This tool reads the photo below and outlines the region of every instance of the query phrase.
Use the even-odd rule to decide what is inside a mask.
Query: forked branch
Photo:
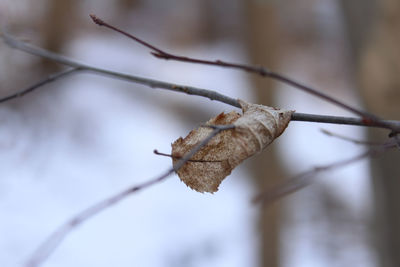
[[[263,77],[268,77],[284,83],[332,103],[361,117],[364,125],[375,124],[373,125],[387,126],[381,119],[374,115],[362,110],[357,109],[347,104],[311,87],[296,81],[290,78],[263,67],[228,62],[220,60],[213,60],[215,61],[188,57],[169,53],[143,40],[104,21],[95,15],[91,14],[90,16],[95,23],[100,26],[104,26],[108,28],[124,35],[138,43],[152,50],[151,54],[158,58],[198,64],[211,65],[237,69],[257,74]],[[399,132],[400,128],[391,130]]]
[[[18,40],[3,30],[2,36],[6,43],[11,47],[25,52],[29,54],[41,57],[75,69],[77,69],[69,74],[83,73],[83,71],[96,74],[110,77],[144,85],[153,88],[159,88],[186,94],[199,96],[224,103],[235,107],[240,108],[239,102],[233,98],[212,90],[185,85],[156,80],[109,70],[81,63],[66,57]],[[298,121],[322,123],[338,124],[362,126],[383,128],[398,132],[400,129],[400,121],[389,120],[369,121],[367,124],[364,118],[359,118],[336,116],[331,116],[294,112],[291,121]],[[0,103],[13,99],[21,95],[21,92],[25,92],[24,95],[31,91],[30,87],[18,93],[0,99]],[[68,75],[55,75],[49,78],[53,81]],[[43,80],[35,88],[35,89],[49,82],[47,80]]]

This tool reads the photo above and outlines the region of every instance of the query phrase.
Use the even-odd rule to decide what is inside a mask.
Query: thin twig
[[[205,89],[161,81],[117,72],[84,64],[61,55],[55,53],[18,40],[3,30],[3,38],[8,45],[13,48],[26,52],[26,53],[50,60],[66,66],[74,67],[79,69],[97,74],[111,77],[148,86],[152,88],[160,88],[187,94],[201,96],[233,106],[240,108],[240,105],[237,100],[212,90]]]
[[[322,115],[302,113],[295,112],[297,113],[292,114],[292,121],[299,121],[317,123],[323,123],[336,124],[349,125],[358,126],[371,127],[388,129],[392,130],[393,129],[400,129],[400,121],[392,120],[380,120],[378,124],[374,122],[369,122],[371,123],[366,124],[364,119],[362,118],[347,117],[339,116]],[[397,132],[397,130],[393,132]]]
[[[160,156],[168,157],[174,159],[180,159],[183,157],[177,156],[175,156],[171,154],[159,152],[156,148],[154,151],[153,149],[153,153]],[[187,161],[189,162],[206,163],[220,163],[223,161],[219,160],[211,160],[213,161],[207,160],[195,160],[191,159]]]
[[[373,157],[381,154],[389,149],[396,147],[396,143],[395,140],[390,140],[381,146],[372,148],[360,154],[355,156],[348,159],[338,161],[327,165],[316,167],[310,170],[304,172],[282,182],[272,188],[268,189],[263,192],[259,194],[253,199],[253,203],[269,204],[281,198],[297,191],[311,184],[318,173],[327,171],[338,168],[347,166],[351,164],[366,158]]]
[[[40,87],[45,85],[49,83],[68,76],[69,75],[77,72],[81,70],[83,70],[79,68],[75,67],[74,68],[62,71],[52,75],[42,80],[37,83],[30,86],[29,87],[17,92],[5,97],[1,98],[0,99],[0,103],[1,103],[12,100],[13,99],[21,97],[27,94],[32,92]]]
[[[86,64],[83,64],[66,57],[38,47],[29,44],[18,40],[3,30],[3,37],[6,43],[11,47],[33,55],[48,59],[61,64],[79,69],[80,72],[85,71],[93,73],[140,84],[148,86],[152,88],[159,88],[202,97],[221,102],[235,107],[240,108],[239,102],[235,99],[212,90],[177,84],[131,75],[91,66]],[[383,128],[398,131],[400,128],[400,121],[388,120],[382,120],[378,123],[372,122],[366,124],[365,120],[362,118],[357,118],[337,116],[331,116],[311,114],[301,113],[296,112],[292,114],[292,121],[314,122],[321,123],[340,124],[372,127]]]
[[[171,169],[166,172],[160,176],[154,179],[139,185],[131,187],[111,197],[107,198],[88,208],[80,212],[67,221],[59,227],[48,237],[44,241],[34,252],[27,262],[25,266],[28,267],[36,267],[41,265],[57,248],[70,233],[83,223],[92,217],[110,207],[116,204],[130,195],[136,192],[149,187],[164,180],[173,173],[173,169]]]
[[[338,139],[353,143],[354,144],[358,145],[371,146],[380,146],[385,145],[380,142],[374,142],[362,140],[355,139],[350,137],[346,136],[336,133],[329,131],[325,129],[320,129],[321,132],[328,136],[338,138]]]
[[[173,173],[177,171],[187,162],[214,137],[224,130],[233,129],[235,125],[222,125],[220,126],[216,125],[211,133],[178,161],[174,166],[158,177],[141,184],[133,186],[108,198],[103,200],[92,206],[82,211],[56,229],[36,250],[27,262],[26,267],[38,267],[48,258],[70,233],[83,223],[92,217],[118,203],[130,195],[138,191],[145,189],[166,179]]]
[[[97,25],[106,27],[121,34],[122,34],[140,44],[152,50],[151,54],[158,58],[183,62],[231,68],[242,70],[248,72],[255,73],[263,77],[268,77],[292,86],[303,91],[320,98],[332,103],[353,113],[363,118],[363,124],[367,125],[372,123],[376,125],[380,125],[382,120],[373,114],[357,109],[315,89],[294,80],[281,74],[272,71],[266,68],[257,66],[257,67],[249,65],[233,63],[220,60],[207,60],[188,57],[169,53],[141,39],[106,22],[99,18],[95,15],[91,14],[90,16]],[[400,127],[396,130],[399,131]]]

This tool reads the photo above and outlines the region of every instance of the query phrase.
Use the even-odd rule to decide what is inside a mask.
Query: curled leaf
[[[192,161],[188,162],[177,171],[179,177],[186,185],[195,190],[201,192],[208,192],[212,193],[217,191],[219,185],[225,177],[229,175],[234,168],[247,158],[261,151],[271,143],[275,139],[281,135],[286,128],[294,111],[282,110],[266,106],[248,103],[242,100],[238,100],[242,108],[243,115],[233,111],[227,114],[222,113],[208,121],[205,125],[227,125],[231,124],[236,125],[234,129],[225,130],[216,136],[205,146],[192,157]],[[210,134],[212,130],[208,127],[201,127],[193,130],[184,138],[177,139],[172,145],[173,164],[174,164],[200,142]]]

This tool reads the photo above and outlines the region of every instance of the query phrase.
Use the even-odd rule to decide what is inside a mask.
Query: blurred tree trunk
[[[370,27],[370,33],[362,38],[362,41],[357,42],[353,40],[352,45],[357,52],[355,65],[358,82],[361,88],[368,110],[387,119],[400,119],[400,51],[399,47],[400,41],[400,4],[399,0],[365,1],[359,0],[352,10],[348,5],[344,4],[349,23],[349,35],[353,36],[360,32],[365,32],[365,23],[369,23],[375,16],[374,22]],[[388,152],[376,159],[372,160],[371,171],[373,181],[375,206],[374,221],[375,244],[378,250],[380,261],[380,266],[387,267],[400,266],[400,166],[400,155],[399,150]],[[355,10],[366,5],[367,3],[370,7],[376,5],[376,14],[364,17],[355,15]],[[372,130],[369,133],[370,138],[374,140],[386,138],[387,132]],[[358,17],[358,22],[351,21]],[[342,0],[345,4],[349,1]]]
[[[246,39],[248,42],[247,47],[252,64],[257,65],[262,65],[272,69],[276,66],[277,46],[277,25],[275,14],[275,5],[260,1],[245,1],[246,5],[247,25],[247,34]],[[275,267],[280,266],[279,260],[280,250],[279,246],[280,240],[280,222],[281,218],[280,213],[280,205],[278,203],[265,209],[261,209],[259,217],[259,225],[261,248],[260,246],[261,262],[261,266]],[[276,145],[268,146],[268,151],[259,155],[253,160],[254,164],[252,168],[256,188],[262,189],[270,187],[278,182],[278,180],[284,178],[284,172],[277,157]],[[255,92],[257,103],[269,105],[273,105],[273,80],[262,78],[255,75],[250,75]]]
[[[79,9],[76,0],[71,0],[69,1],[46,1],[46,10],[42,20],[40,23],[41,35],[43,42],[43,47],[55,52],[61,52],[64,45],[71,40],[73,31],[77,30],[79,24],[77,20],[79,16]],[[59,64],[46,60],[42,60],[42,67],[44,71],[53,71],[59,68]]]
[[[141,1],[139,0],[119,0],[118,2],[118,6],[121,12],[129,12],[134,9],[138,7],[141,3]]]
[[[349,41],[349,43],[354,62],[357,62],[360,58],[362,49],[366,43],[366,40],[371,33],[371,29],[374,23],[376,4],[376,0],[356,0],[350,1],[342,0],[340,2],[344,16],[343,18]]]

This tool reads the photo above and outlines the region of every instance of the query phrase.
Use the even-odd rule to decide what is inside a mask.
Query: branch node
[[[88,15],[90,16],[90,17],[93,21],[95,23],[100,26],[104,26],[105,25],[104,21],[99,18],[95,15],[93,14]]]
[[[150,52],[151,54],[152,55],[156,57],[156,58],[163,59],[168,59],[168,57],[165,53],[155,52]]]

